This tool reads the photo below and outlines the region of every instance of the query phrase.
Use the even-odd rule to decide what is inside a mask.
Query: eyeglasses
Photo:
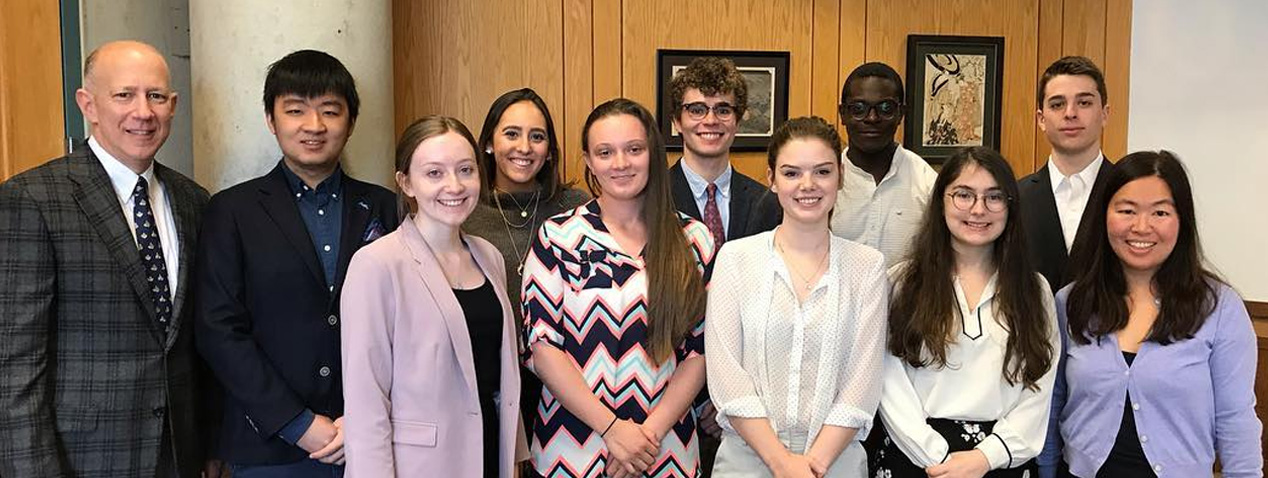
[[[696,121],[703,120],[711,110],[718,121],[727,121],[731,119],[735,116],[736,110],[734,106],[726,103],[719,103],[711,107],[707,104],[703,102],[694,102],[681,105],[682,109],[686,112],[689,118]]]
[[[844,116],[848,116],[856,120],[863,120],[867,118],[869,111],[874,110],[879,118],[886,120],[894,119],[898,114],[902,105],[898,101],[886,99],[876,103],[870,103],[862,101],[851,101],[840,106],[840,113]]]
[[[964,211],[971,211],[981,197],[987,211],[992,212],[999,212],[1005,210],[1011,198],[1001,192],[990,192],[980,195],[970,191],[961,189],[947,194],[951,199],[954,206],[958,209]]]

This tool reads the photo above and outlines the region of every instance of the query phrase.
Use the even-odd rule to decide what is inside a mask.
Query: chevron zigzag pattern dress
[[[624,253],[601,221],[599,204],[594,201],[553,217],[542,224],[525,264],[523,300],[528,368],[532,368],[531,348],[539,341],[562,350],[576,363],[592,392],[620,418],[642,423],[658,403],[679,362],[704,354],[703,318],[670,358],[656,367],[642,345],[646,336],[647,278],[642,257]],[[533,427],[531,450],[535,473],[548,478],[603,477],[608,453],[600,435],[563,407],[544,386]],[[658,458],[644,476],[653,478],[694,477],[700,471],[695,412],[691,408],[664,438]],[[684,232],[707,282],[714,254],[712,239],[705,225],[680,214]]]

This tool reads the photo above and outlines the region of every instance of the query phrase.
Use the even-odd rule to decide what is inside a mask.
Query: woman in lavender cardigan
[[[1063,384],[1058,381],[1053,405],[1064,447],[1051,436],[1047,453],[1063,452],[1071,474],[1080,477],[1209,477],[1217,455],[1225,478],[1262,477],[1261,424],[1255,414],[1253,385],[1256,366],[1256,338],[1239,294],[1204,267],[1190,186],[1183,166],[1170,152],[1136,152],[1119,161],[1100,204],[1096,204],[1084,240],[1094,241],[1076,261],[1076,281],[1057,295],[1057,307],[1066,337]]]

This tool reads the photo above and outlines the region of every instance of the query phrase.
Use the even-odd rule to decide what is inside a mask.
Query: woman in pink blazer
[[[396,149],[396,179],[411,212],[400,228],[358,251],[353,257],[343,287],[342,351],[345,406],[344,426],[348,477],[356,478],[440,476],[451,477],[511,477],[517,461],[528,456],[518,412],[519,386],[515,329],[505,289],[505,265],[499,252],[488,241],[460,233],[460,226],[478,203],[480,183],[472,135],[459,121],[446,117],[428,116],[407,127]]]

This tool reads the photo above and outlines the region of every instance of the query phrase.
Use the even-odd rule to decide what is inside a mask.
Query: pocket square
[[[363,233],[362,242],[367,244],[381,237],[386,234],[386,231],[382,224],[378,218],[374,218],[367,227]]]

